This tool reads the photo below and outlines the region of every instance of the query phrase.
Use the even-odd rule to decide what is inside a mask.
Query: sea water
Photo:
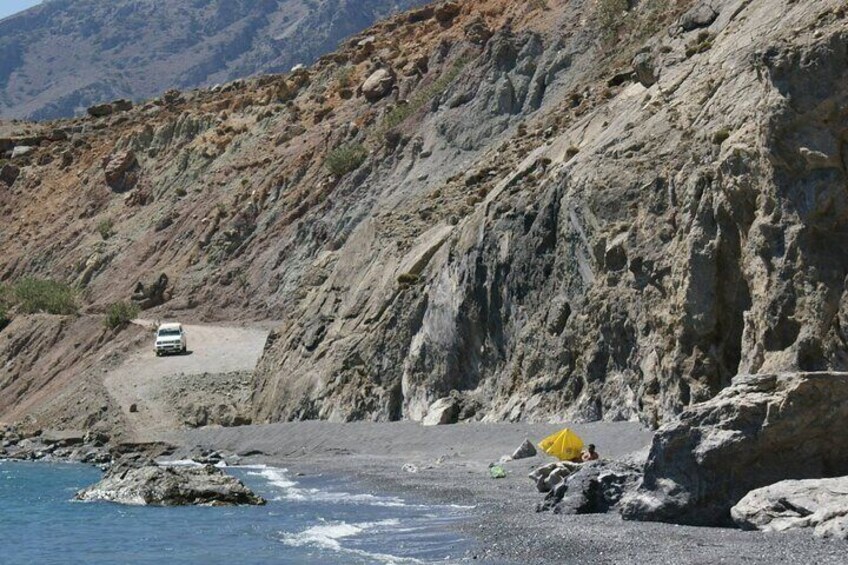
[[[294,477],[284,469],[263,466],[226,468],[269,502],[266,506],[238,507],[180,507],[166,508],[118,505],[104,502],[80,502],[72,500],[76,491],[99,480],[101,473],[97,468],[79,465],[0,461],[0,565],[86,564],[345,564],[453,562],[462,558],[471,545],[452,528],[469,514],[469,508],[425,504],[353,489],[343,478]]]

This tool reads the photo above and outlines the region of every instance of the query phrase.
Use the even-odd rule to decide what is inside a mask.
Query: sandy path
[[[186,375],[219,374],[254,370],[265,345],[268,332],[260,329],[213,326],[186,325],[188,354],[157,357],[153,351],[154,338],[152,328],[149,343],[130,354],[122,364],[105,375],[104,384],[109,394],[121,408],[128,423],[130,435],[139,441],[159,436],[163,431],[181,426],[169,404],[160,394],[167,379],[179,378]],[[133,404],[138,408],[134,413],[129,410]]]

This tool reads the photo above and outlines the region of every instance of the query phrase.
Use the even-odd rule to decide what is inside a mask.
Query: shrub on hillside
[[[115,302],[108,307],[104,322],[107,328],[112,329],[121,328],[127,325],[140,314],[140,310],[139,306],[133,303],[125,302]]]
[[[75,314],[78,309],[76,293],[70,286],[56,281],[27,277],[17,282],[13,288],[12,297],[20,312],[25,314],[44,313],[59,315],[66,315]]]
[[[10,319],[7,312],[5,305],[0,304],[0,332],[10,323]]]
[[[337,176],[341,176],[355,170],[364,162],[368,155],[367,149],[360,144],[353,143],[340,146],[330,152],[327,157],[325,163],[328,171]]]
[[[97,226],[97,230],[103,240],[107,240],[114,234],[113,229],[114,225],[112,219],[104,219],[99,222]]]

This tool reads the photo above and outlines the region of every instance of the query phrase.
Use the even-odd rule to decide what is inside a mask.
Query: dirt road
[[[268,334],[267,330],[247,328],[185,325],[188,348],[187,354],[157,357],[153,350],[154,337],[152,324],[141,321],[142,325],[149,326],[151,330],[149,343],[129,354],[125,361],[105,375],[104,384],[109,394],[121,408],[128,424],[128,435],[139,442],[156,437],[164,430],[178,428],[184,424],[180,412],[195,406],[190,404],[192,397],[199,400],[197,409],[205,410],[207,406],[233,406],[234,411],[245,394],[249,396],[250,380],[248,373],[254,370],[263,350]]]

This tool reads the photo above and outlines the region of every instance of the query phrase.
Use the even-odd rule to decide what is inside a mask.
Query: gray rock
[[[684,31],[691,31],[700,28],[706,27],[710,25],[715,21],[719,14],[713,6],[707,2],[702,2],[689,10],[682,15],[679,22],[680,28]]]
[[[112,102],[111,105],[115,112],[125,112],[131,110],[133,107],[133,101],[126,99],[120,99]]]
[[[453,397],[447,397],[435,401],[430,407],[426,416],[422,421],[423,425],[428,426],[445,425],[457,423],[461,407],[459,401]]]
[[[106,501],[129,505],[175,506],[194,505],[221,506],[246,505],[265,505],[265,500],[255,494],[236,478],[229,476],[212,466],[196,467],[162,467],[150,464],[139,468],[128,468],[122,465],[115,465],[100,482],[77,493],[76,499],[86,501]]]
[[[644,86],[648,88],[657,82],[658,78],[654,65],[654,59],[650,53],[640,53],[634,57],[632,64],[635,75],[638,81]]]
[[[818,537],[848,539],[848,476],[828,479],[789,480],[751,491],[731,509],[731,515],[735,523],[744,529],[755,529],[768,532],[778,532],[801,529],[810,530]]]
[[[552,491],[559,485],[572,473],[580,469],[581,464],[564,461],[548,463],[528,473],[528,477],[536,483],[536,487],[539,492],[546,493]]]
[[[726,525],[731,523],[730,509],[750,491],[789,478],[812,478],[848,474],[848,437],[844,433],[844,422],[848,420],[848,373],[789,373],[791,374],[740,376],[714,399],[694,406],[681,414],[678,419],[660,428],[654,438],[642,485],[623,503],[622,514],[626,519],[652,520],[697,525]]]
[[[0,182],[4,183],[8,186],[12,186],[17,179],[20,173],[19,167],[8,163],[0,167]]]
[[[133,183],[129,182],[128,176],[128,172],[138,165],[135,154],[131,149],[114,153],[105,159],[103,165],[106,181],[109,186],[115,190],[127,190],[132,187]]]
[[[45,430],[40,437],[41,442],[47,445],[53,445],[60,447],[78,446],[84,444],[88,435],[85,431],[71,430]]]
[[[37,149],[34,146],[20,145],[15,147],[12,151],[11,156],[12,159],[23,157],[32,153]]]
[[[107,103],[108,104],[103,104],[92,106],[87,109],[88,114],[93,117],[103,117],[111,115],[113,113],[113,109],[112,105]]]
[[[512,455],[512,459],[515,460],[523,459],[532,457],[537,455],[537,451],[533,443],[528,440],[530,439],[525,439],[523,443],[516,449]]]
[[[391,92],[396,80],[395,74],[389,69],[382,68],[373,72],[365,81],[361,87],[361,91],[364,97],[370,102],[376,102],[383,98]]]
[[[579,466],[559,484],[553,486],[543,502],[537,507],[537,511],[553,510],[555,513],[572,514],[604,513],[615,509],[626,492],[635,486],[641,475],[640,471],[634,466],[616,462],[602,461],[593,461]]]

